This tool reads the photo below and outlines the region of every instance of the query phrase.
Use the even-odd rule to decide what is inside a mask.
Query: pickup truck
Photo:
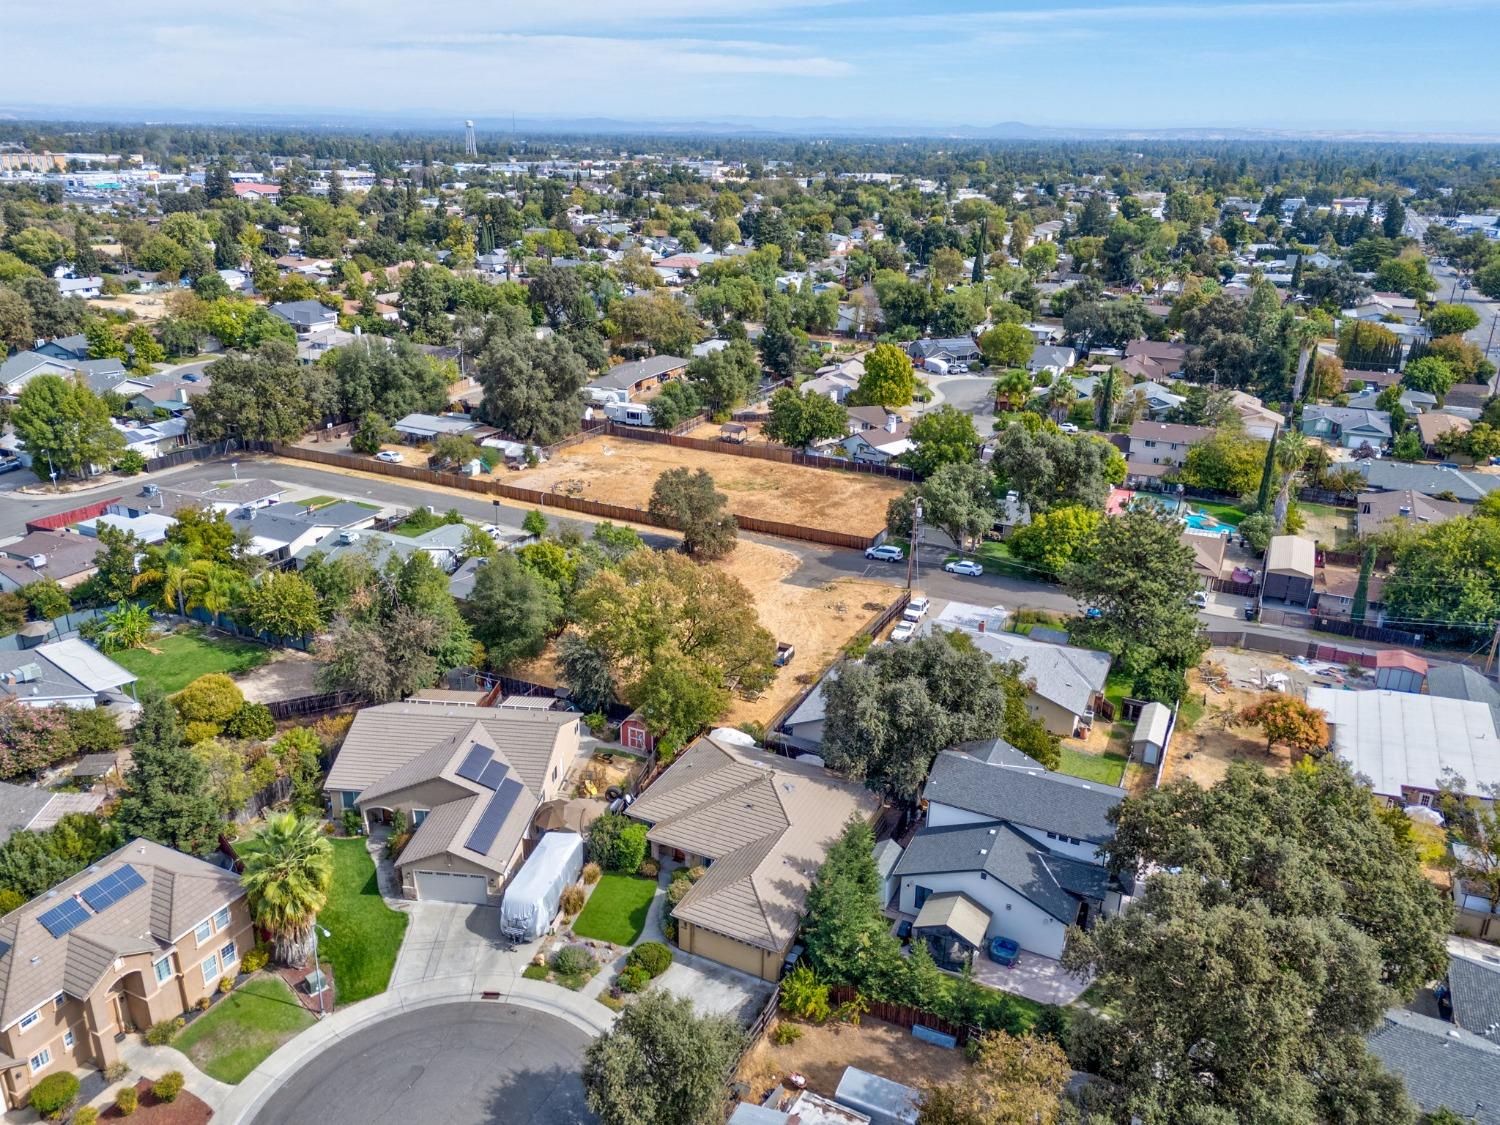
[[[778,643],[773,663],[777,667],[782,667],[790,663],[795,654],[795,646],[789,643]]]

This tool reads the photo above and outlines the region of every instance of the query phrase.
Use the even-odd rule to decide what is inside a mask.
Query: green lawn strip
[[[1133,685],[1133,677],[1125,673],[1116,671],[1110,673],[1107,677],[1103,695],[1114,707],[1117,718],[1121,715],[1123,710],[1123,700],[1129,695]]]
[[[629,945],[635,942],[644,928],[649,907],[657,887],[656,881],[618,873],[607,873],[602,876],[572,928],[577,936],[612,942],[618,945]]]
[[[295,506],[303,509],[310,508],[319,508],[335,502],[335,497],[328,495],[319,495],[302,500],[294,501]]]
[[[1182,698],[1177,720],[1184,730],[1189,730],[1201,720],[1206,710],[1206,705],[1201,697],[1190,691]]]
[[[387,906],[379,894],[375,867],[362,838],[331,840],[334,850],[334,878],[325,907],[318,916],[318,923],[332,935],[320,938],[320,953],[332,966],[338,1004],[348,1004],[380,993],[386,990],[409,918]]]
[[[1059,772],[1082,779],[1114,786],[1119,784],[1127,760],[1126,756],[1115,754],[1097,754],[1082,752],[1067,746],[1062,746]]]
[[[1220,522],[1236,526],[1249,516],[1247,512],[1239,506],[1227,503],[1206,501],[1189,498],[1185,501],[1188,507],[1212,516]]]
[[[545,981],[548,977],[549,973],[549,969],[544,965],[527,965],[523,971],[522,975],[525,979]]]
[[[237,1084],[281,1045],[297,1033],[315,1022],[315,1017],[302,1006],[284,982],[276,976],[266,976],[243,984],[177,1035],[173,1045],[188,1055],[198,1067],[211,1077],[226,1083]]]
[[[112,654],[114,660],[138,677],[138,690],[154,685],[167,694],[175,693],[200,676],[209,673],[226,673],[232,676],[248,672],[272,660],[276,654],[271,648],[226,637],[212,636],[204,632],[192,631],[168,635],[148,642],[156,652],[145,649],[132,649]]]

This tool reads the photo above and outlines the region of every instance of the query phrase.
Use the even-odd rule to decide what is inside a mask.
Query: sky
[[[101,113],[128,106],[224,116],[263,113],[474,118],[481,130],[508,128],[510,115],[642,121],[807,118],[929,128],[1017,121],[1046,126],[1112,128],[1240,127],[1305,130],[1500,132],[1500,72],[1493,50],[1500,37],[1500,0],[906,0],[411,0],[129,0],[125,3],[6,0],[0,115],[40,105]]]

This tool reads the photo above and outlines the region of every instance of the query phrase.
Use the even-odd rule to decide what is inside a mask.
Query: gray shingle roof
[[[1450,956],[1448,978],[1455,1024],[1494,1043],[1500,1044],[1500,952],[1483,960],[1454,953]]]
[[[13,833],[27,828],[50,802],[52,794],[44,790],[0,782],[0,844]]]
[[[1101,902],[1108,887],[1108,872],[1103,867],[1054,854],[1005,823],[928,827],[918,831],[893,869],[896,876],[959,872],[982,872],[1008,886],[1062,922],[1070,925],[1077,920],[1079,898]]]
[[[1023,665],[1022,680],[1035,682],[1034,693],[1079,717],[1090,707],[1095,693],[1103,691],[1111,663],[1110,655],[1099,651],[1035,641],[1021,634],[1002,634],[965,630],[967,637],[994,662],[1018,661]],[[923,625],[923,632],[929,632],[935,625],[930,620]],[[936,626],[941,627],[946,623],[939,621]]]
[[[1385,460],[1372,459],[1354,462],[1354,467],[1362,473],[1371,487],[1383,490],[1411,490],[1431,496],[1450,491],[1460,500],[1474,502],[1500,488],[1500,474],[1468,472],[1431,465],[1410,464]]]
[[[642,381],[663,376],[670,372],[686,366],[688,361],[680,357],[669,355],[660,355],[616,365],[603,375],[592,380],[588,386],[607,389],[631,390]]]
[[[1429,1112],[1445,1107],[1484,1125],[1500,1125],[1500,1047],[1443,1021],[1394,1008],[1386,1013],[1384,1022],[1366,1037],[1367,1048],[1388,1070],[1402,1078],[1410,1095],[1423,1110]]]
[[[1115,836],[1106,814],[1127,795],[1123,789],[1051,772],[1028,758],[1029,765],[987,762],[953,748],[938,754],[923,792],[923,798],[988,817],[1098,843],[1106,842]]]

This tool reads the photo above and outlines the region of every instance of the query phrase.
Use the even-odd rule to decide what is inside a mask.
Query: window
[[[218,958],[216,954],[211,954],[202,963],[202,973],[205,983],[213,981],[219,974],[219,969]]]
[[[213,931],[211,921],[206,920],[199,924],[195,931],[195,937],[198,944],[200,945],[210,939]]]
[[[164,983],[171,978],[172,974],[171,958],[168,956],[154,962],[153,967],[156,981],[159,983]]]
[[[30,1058],[30,1070],[34,1074],[45,1068],[51,1061],[50,1048],[44,1048]]]
[[[931,889],[917,884],[914,888],[914,899],[916,909],[920,910],[932,893]]]
[[[65,1033],[63,1040],[64,1047],[70,1049],[74,1047],[75,1043],[75,1037],[73,1032],[70,1030]]]
[[[421,825],[428,816],[428,810],[421,809],[413,810],[412,817],[412,825],[414,828]]]
[[[222,963],[226,970],[237,961],[237,952],[235,943],[231,941],[224,946],[220,952],[220,958]]]
[[[20,1030],[24,1031],[35,1025],[39,1020],[41,1011],[37,1010],[25,1015],[20,1022]]]
[[[212,921],[216,931],[221,931],[225,929],[229,926],[230,918],[230,908],[227,905],[214,915]]]
[[[356,793],[351,791],[343,791],[341,797],[343,810],[353,810],[356,806]]]

